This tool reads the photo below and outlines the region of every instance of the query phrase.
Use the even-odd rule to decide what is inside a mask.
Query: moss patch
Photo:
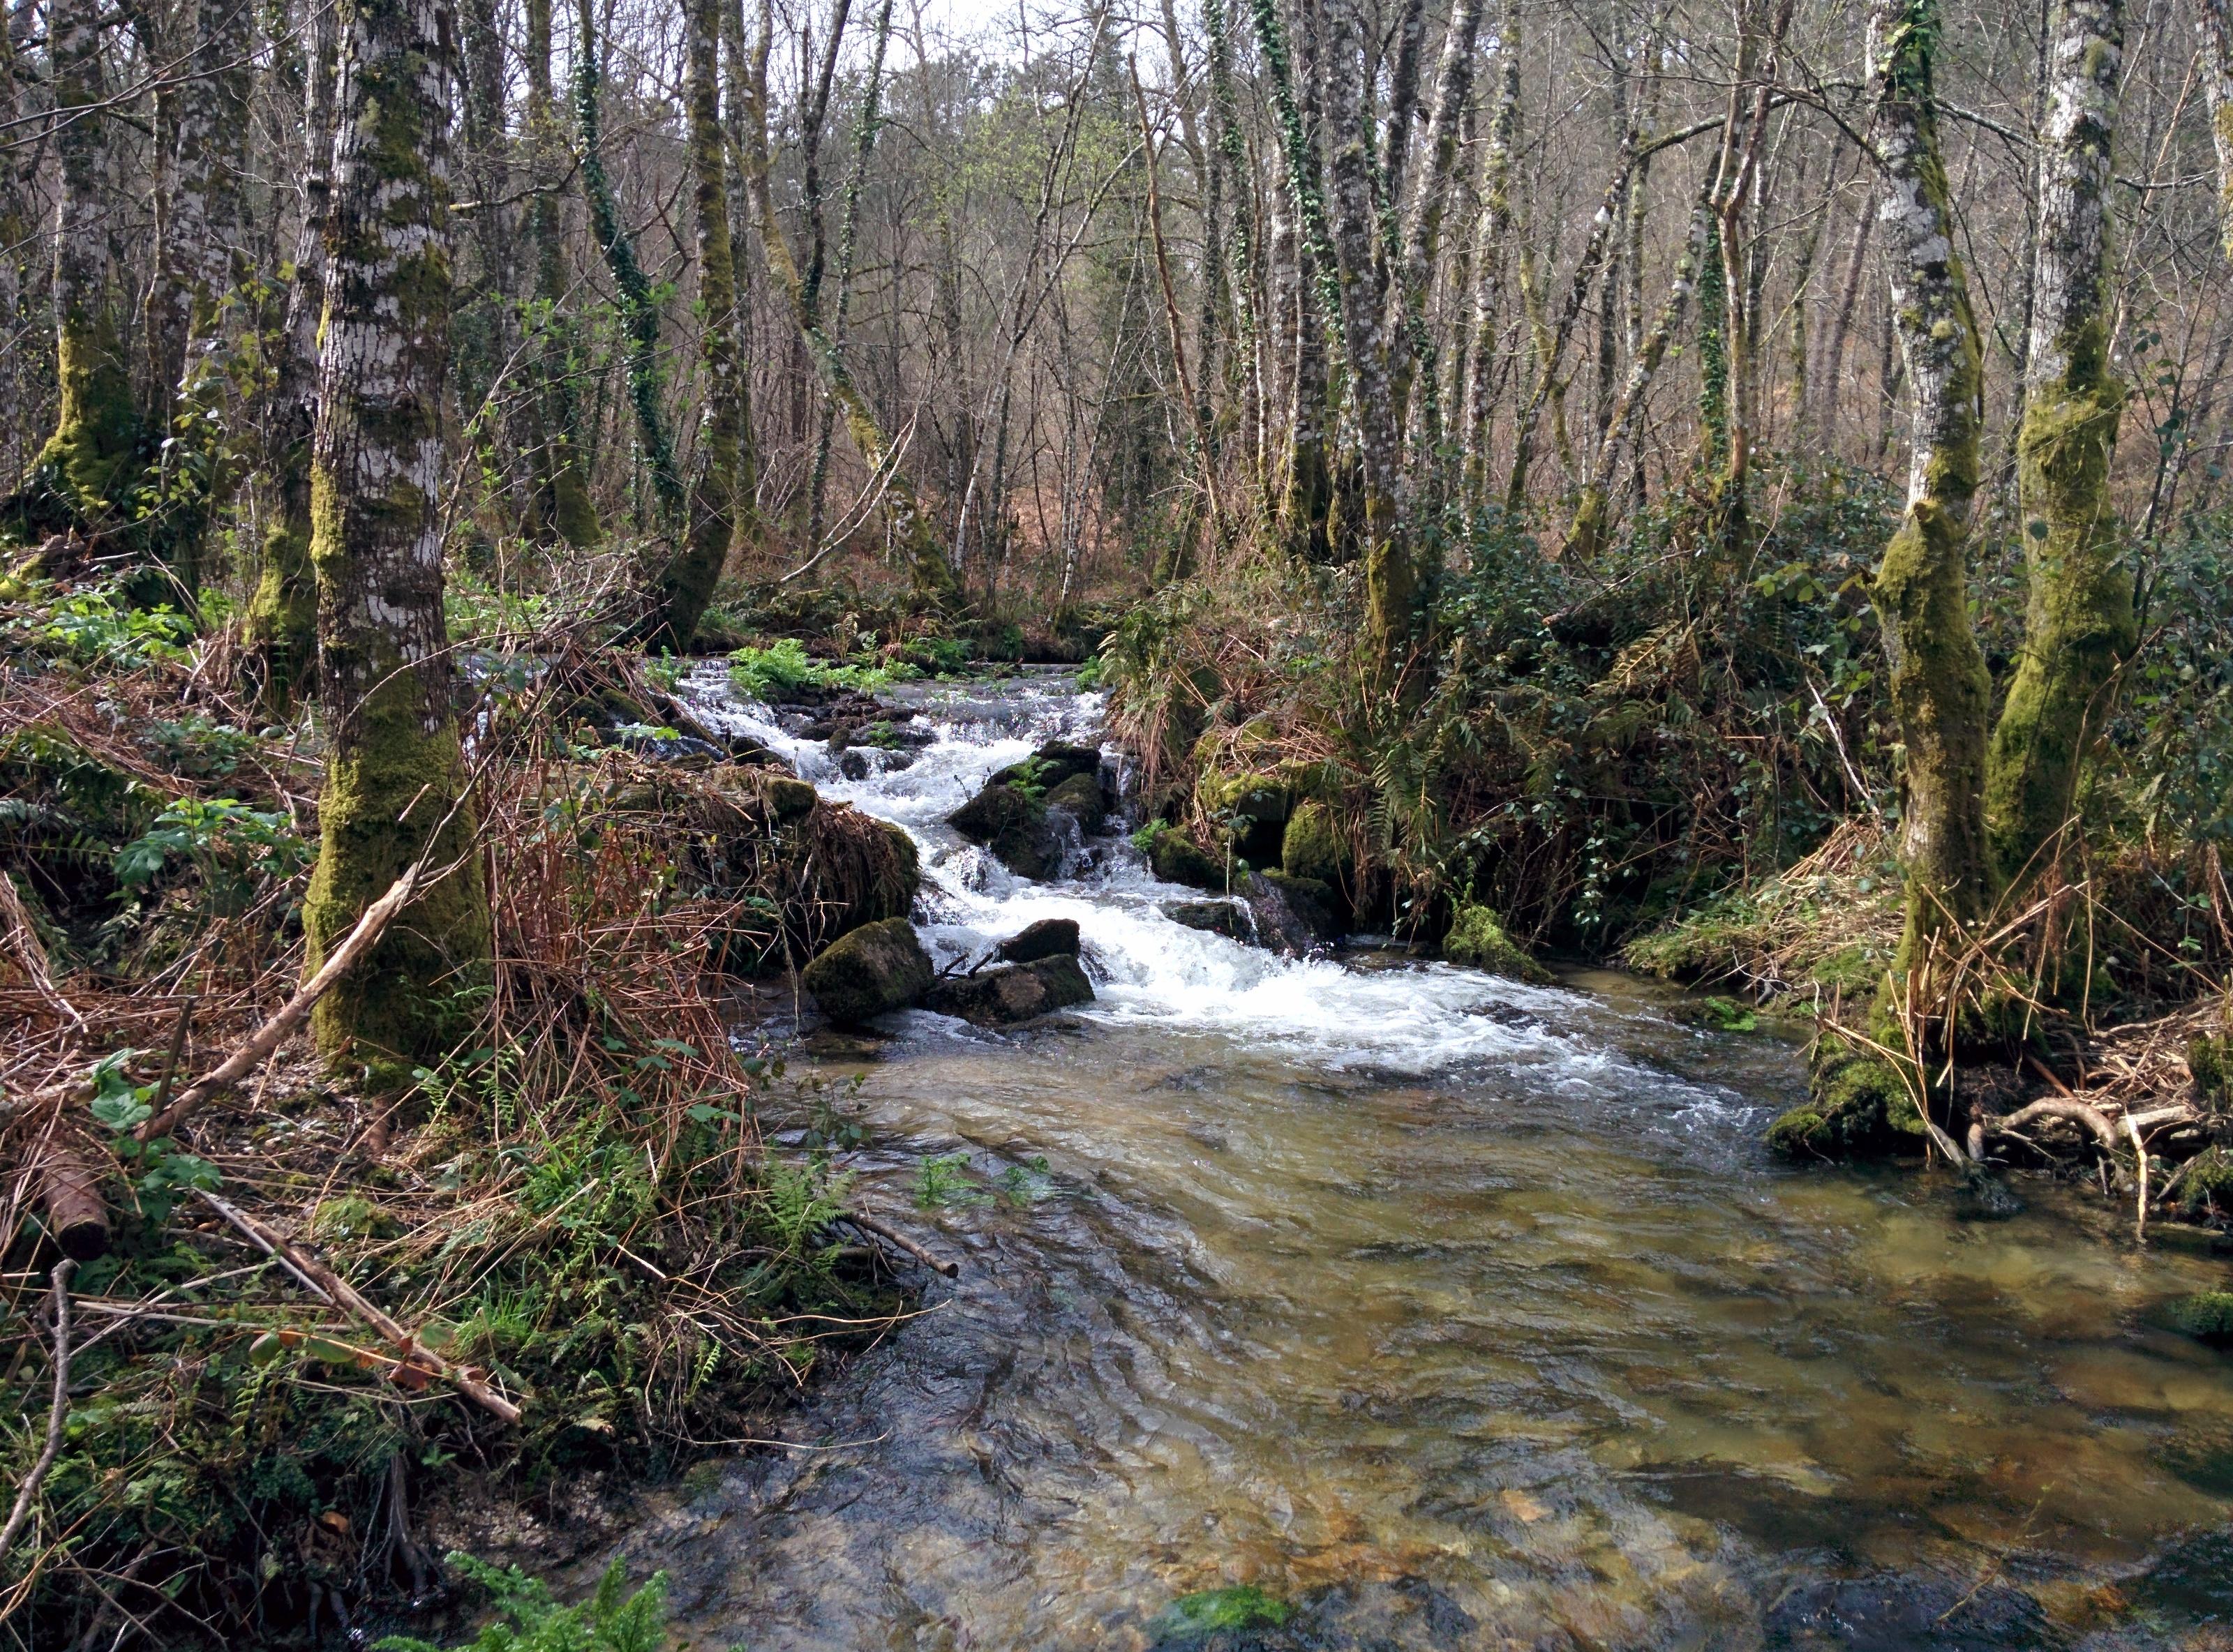
[[[1135,836],[1135,841],[1147,853],[1153,875],[1164,881],[1221,893],[1227,890],[1228,880],[1225,863],[1198,847],[1181,829],[1158,822]]]
[[[2217,1347],[2233,1346],[2233,1291],[2203,1291],[2174,1299],[2163,1307],[2165,1323],[2180,1333]]]
[[[1547,984],[1553,977],[1511,940],[1494,913],[1484,905],[1460,905],[1442,944],[1442,954],[1446,961],[1528,982]]]
[[[830,1019],[841,1023],[856,1023],[915,1004],[930,990],[934,977],[931,962],[907,919],[893,918],[856,928],[839,939],[804,969],[802,982]]]
[[[1785,1113],[1771,1124],[1764,1138],[1768,1146],[1792,1157],[1838,1159],[1878,1157],[1916,1150],[1926,1134],[1905,1082],[1890,1063],[1872,1055],[1826,1040],[1813,1075],[1813,1093],[1808,1102]]]
[[[1157,1619],[1154,1627],[1166,1638],[1200,1638],[1221,1631],[1284,1627],[1293,1615],[1293,1607],[1254,1586],[1244,1584],[1180,1597]]]
[[[1348,842],[1338,831],[1332,810],[1325,803],[1308,798],[1298,805],[1288,816],[1282,838],[1281,863],[1286,873],[1333,885],[1344,884],[1353,875],[1353,860]]]

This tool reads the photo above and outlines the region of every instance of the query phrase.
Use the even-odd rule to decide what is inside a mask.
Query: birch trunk
[[[1875,0],[1870,27],[1871,71],[1878,101],[1872,137],[1879,159],[1894,322],[1913,401],[1907,511],[1876,572],[1872,589],[1890,664],[1890,693],[1904,749],[1901,854],[1907,877],[1906,920],[1899,963],[1903,971],[1927,970],[1935,942],[1958,939],[1985,911],[1993,883],[1982,804],[1990,683],[1969,618],[1967,554],[1971,505],[1978,484],[1982,387],[1979,340],[1963,266],[1954,250],[1951,203],[1937,133],[1932,54],[1941,20],[1934,0]]]
[[[2038,874],[2055,857],[2056,842],[2073,810],[2081,765],[2105,720],[2114,674],[2137,642],[2131,576],[2120,564],[2121,534],[2109,500],[2109,474],[2126,392],[2110,369],[2106,267],[2107,198],[2124,43],[2123,0],[2063,0],[2042,151],[2028,393],[2018,442],[2018,495],[2025,524],[2029,583],[2026,634],[1989,755],[1986,817],[1998,875],[2009,881]]]
[[[443,543],[438,498],[446,469],[443,406],[452,300],[447,39],[441,0],[339,0],[340,81],[311,488],[322,697],[331,745],[320,807],[321,849],[304,907],[308,968],[315,970],[370,902],[420,855],[461,862],[428,890],[359,966],[319,1003],[312,1021],[322,1051],[362,1067],[380,1089],[404,1083],[413,1064],[438,1054],[452,1024],[441,1007],[489,953],[489,917],[451,691],[452,673],[443,610]]]
[[[1474,259],[1477,281],[1471,320],[1474,335],[1462,438],[1463,495],[1471,504],[1482,504],[1487,497],[1489,431],[1501,320],[1502,278],[1511,232],[1510,166],[1517,135],[1520,78],[1518,0],[1507,0],[1497,42],[1502,66],[1496,111],[1490,125]]]
[[[543,527],[571,548],[589,549],[600,543],[604,535],[583,464],[578,406],[573,382],[574,330],[561,311],[568,287],[559,198],[557,192],[565,148],[558,124],[552,75],[553,0],[525,0],[525,133],[528,162],[537,190],[525,218],[536,263],[536,387],[533,417]]]
[[[2223,246],[2228,260],[2233,262],[2233,0],[2200,0],[2204,38],[2202,67],[2218,167],[2218,198]]]

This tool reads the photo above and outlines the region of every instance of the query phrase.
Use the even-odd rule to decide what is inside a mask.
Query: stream
[[[902,689],[940,737],[912,764],[853,778],[730,694],[718,661],[682,685],[706,720],[765,739],[824,790],[909,829],[923,849],[922,934],[941,965],[1049,916],[1077,919],[1098,997],[1079,1011],[1000,1033],[909,1011],[871,1037],[811,1033],[791,1070],[867,1077],[854,1102],[874,1147],[843,1157],[878,1206],[962,1266],[911,1319],[786,1421],[788,1444],[701,1467],[626,1545],[634,1569],[667,1568],[680,1627],[693,1646],[792,1649],[1263,1648],[2228,1647],[2206,1623],[2233,1620],[2233,1360],[2152,1327],[2163,1298],[2225,1284],[2224,1259],[2129,1237],[2130,1213],[2086,1191],[2021,1180],[2019,1214],[1977,1219],[1947,1183],[1919,1169],[1793,1169],[1757,1145],[1762,1125],[1803,1087],[1800,1050],[1781,1037],[1703,1031],[1681,1018],[1682,994],[1605,972],[1537,988],[1368,947],[1297,962],[1170,922],[1157,904],[1191,894],[1156,881],[1122,836],[1090,842],[1062,880],[1019,880],[941,824],[993,769],[1098,725],[1100,702],[1058,674]],[[1285,1624],[1201,1638],[1174,1603],[1243,1584],[1289,1607]],[[922,1157],[960,1154],[969,1174],[940,1206],[915,1209]]]

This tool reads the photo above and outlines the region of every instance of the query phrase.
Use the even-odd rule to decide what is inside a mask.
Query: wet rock
[[[1049,792],[1075,777],[1097,777],[1101,766],[1101,754],[1097,747],[1061,741],[1052,741],[1042,745],[1027,759],[995,772],[990,778],[991,784],[1014,784],[1019,783],[1041,788]]]
[[[1005,962],[1022,964],[1058,956],[1077,957],[1080,946],[1079,926],[1073,919],[1045,919],[1033,923],[999,945],[996,954]]]
[[[1227,890],[1227,873],[1224,862],[1201,849],[1178,827],[1160,823],[1153,831],[1146,849],[1154,875],[1162,881],[1221,893]]]
[[[1442,955],[1447,961],[1527,982],[1546,984],[1553,978],[1509,938],[1494,913],[1484,905],[1460,905],[1442,944]]]
[[[932,964],[907,919],[893,918],[851,930],[805,966],[801,980],[826,1016],[839,1024],[854,1024],[918,1003],[930,990],[934,978]]]
[[[1221,935],[1244,943],[1253,940],[1254,933],[1247,909],[1232,901],[1164,901],[1159,909],[1166,918],[1186,927]]]
[[[1046,803],[1019,787],[997,782],[989,784],[947,818],[947,823],[972,842],[984,846],[1012,872],[1033,880],[1045,879],[1059,868],[1064,848],[1062,835],[1050,825]]]
[[[1322,881],[1273,869],[1253,875],[1249,887],[1252,907],[1266,898],[1266,891],[1277,897],[1288,915],[1314,942],[1329,943],[1338,939],[1342,932],[1338,890]],[[1261,927],[1264,915],[1260,912],[1259,920]]]
[[[640,725],[628,725],[614,731],[609,744],[653,762],[669,763],[699,763],[727,760],[729,753],[723,747],[695,736],[672,733]]]
[[[2023,1200],[2009,1188],[2005,1180],[1984,1167],[1973,1165],[1965,1167],[1962,1183],[1955,1194],[1954,1209],[1957,1219],[1975,1221],[2004,1220],[2021,1213],[2026,1208]]]
[[[1988,1649],[2034,1649],[2054,1643],[2055,1636],[2034,1598],[2010,1585],[1937,1576],[1885,1573],[1855,1578],[1806,1577],[1787,1589],[1768,1613],[1767,1645],[1813,1652],[1924,1652],[1927,1649],[1983,1652]]]
[[[1793,1158],[1846,1159],[1878,1157],[1922,1151],[1927,1135],[1905,1082],[1890,1064],[1869,1053],[1825,1039],[1815,1059],[1809,1101],[1776,1118],[1765,1135],[1766,1145]]]
[[[779,822],[792,822],[803,819],[814,810],[819,801],[818,794],[810,783],[784,776],[771,776],[762,782],[761,789],[773,817]]]
[[[917,759],[917,751],[907,748],[886,748],[855,745],[844,748],[836,756],[839,773],[847,779],[856,781],[865,780],[874,773],[899,771],[912,766]]]
[[[1296,957],[1309,956],[1319,940],[1312,926],[1295,908],[1285,890],[1262,875],[1251,874],[1240,887],[1253,921],[1253,940],[1274,953]]]
[[[1050,813],[1065,812],[1076,821],[1082,836],[1097,835],[1105,823],[1108,807],[1097,774],[1077,774],[1064,780],[1046,794],[1045,805]]]
[[[1057,955],[1002,966],[937,984],[926,1000],[924,1006],[940,1013],[955,1016],[980,1026],[1006,1026],[1026,1021],[1057,1010],[1093,1000],[1093,990],[1075,955]]]

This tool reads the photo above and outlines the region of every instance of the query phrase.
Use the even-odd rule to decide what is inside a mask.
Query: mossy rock
[[[1494,912],[1485,906],[1469,903],[1459,906],[1442,943],[1442,957],[1449,962],[1531,983],[1547,984],[1553,977],[1511,940]]]
[[[820,800],[815,788],[809,783],[783,775],[768,775],[760,784],[773,817],[779,822],[794,822],[803,819],[812,811]]]
[[[997,955],[1006,963],[1027,963],[1054,956],[1077,957],[1081,943],[1079,926],[1074,919],[1051,918],[1037,920],[996,946]]]
[[[1240,906],[1228,900],[1188,901],[1168,901],[1162,904],[1159,911],[1173,922],[1195,930],[1222,935],[1229,939],[1246,943],[1254,939],[1249,915]]]
[[[1206,1638],[1221,1632],[1283,1628],[1293,1616],[1294,1608],[1253,1585],[1240,1585],[1182,1596],[1157,1616],[1153,1625],[1162,1645]]]
[[[1260,773],[1245,773],[1216,780],[1197,790],[1201,800],[1212,811],[1259,824],[1283,825],[1289,817],[1292,803],[1287,786],[1277,776]]]
[[[1850,1159],[1892,1156],[1918,1150],[1927,1134],[1905,1081],[1890,1063],[1875,1056],[1825,1040],[1813,1077],[1813,1093],[1807,1103],[1786,1112],[1771,1124],[1764,1138],[1769,1147],[1793,1158]]]
[[[1228,881],[1226,863],[1201,849],[1179,828],[1163,824],[1153,830],[1146,847],[1151,869],[1158,880],[1220,893],[1227,890]]]
[[[1345,884],[1353,875],[1353,859],[1347,839],[1338,831],[1332,810],[1325,803],[1308,798],[1293,808],[1286,823],[1281,846],[1281,866],[1287,874],[1335,886]]]
[[[1048,811],[1065,811],[1076,819],[1082,832],[1089,835],[1099,833],[1106,821],[1107,808],[1097,774],[1073,774],[1047,793],[1045,802]]]
[[[1058,868],[1062,846],[1048,824],[1046,803],[1014,785],[993,782],[947,817],[947,823],[971,842],[985,846],[1009,870],[1026,878],[1045,879]]]
[[[843,1024],[850,1024],[914,1005],[929,992],[934,979],[932,963],[908,920],[894,917],[850,931],[805,966],[801,981],[828,1018]]]
[[[2180,1333],[2216,1347],[2233,1347],[2233,1291],[2215,1291],[2195,1293],[2171,1300],[2162,1310],[2165,1323]]]
[[[956,1016],[980,1027],[1012,1025],[1069,1006],[1092,1001],[1094,992],[1076,955],[1058,953],[939,983],[927,998],[925,1006],[937,1012]]]
[[[1014,785],[1024,782],[1049,791],[1077,777],[1097,777],[1101,764],[1101,754],[1097,747],[1054,740],[1040,746],[1028,759],[998,771],[989,777],[988,784]]]

